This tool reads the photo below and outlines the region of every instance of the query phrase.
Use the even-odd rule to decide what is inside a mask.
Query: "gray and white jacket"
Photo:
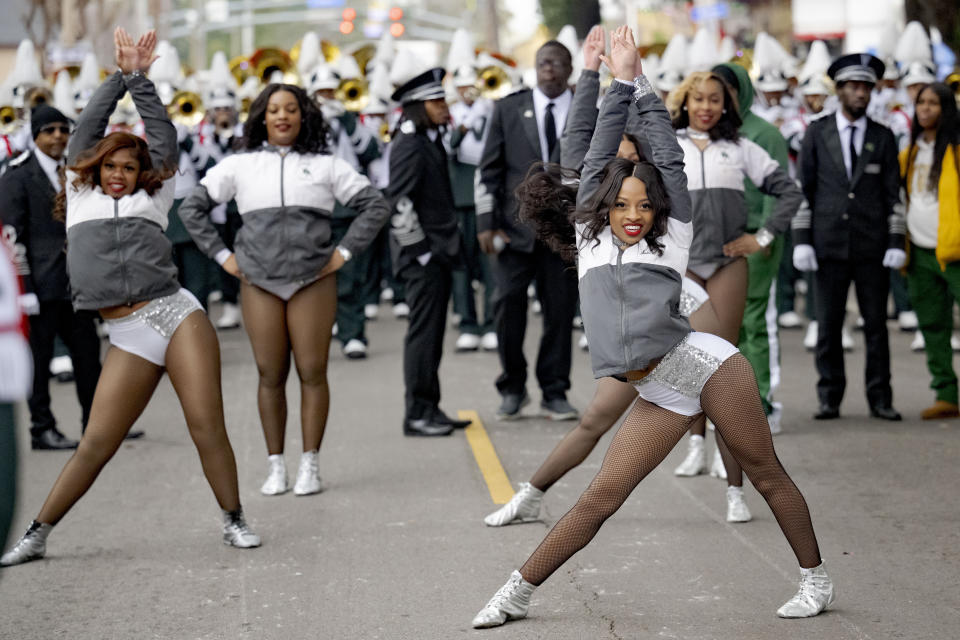
[[[328,154],[303,154],[266,145],[262,149],[242,152],[227,157],[210,169],[180,208],[179,213],[185,225],[199,247],[221,264],[231,255],[211,222],[209,213],[217,204],[235,200],[244,224],[236,238],[234,248],[239,269],[250,282],[269,286],[311,281],[327,263],[334,249],[331,239],[331,218],[336,200],[359,213],[339,244],[355,255],[366,248],[373,240],[390,215],[390,209],[378,190],[343,159]]]
[[[70,279],[73,305],[76,309],[96,309],[150,300],[172,294],[178,290],[177,271],[171,257],[171,244],[164,234],[167,223],[167,213],[174,199],[174,178],[167,179],[152,196],[141,189],[118,199],[106,194],[100,186],[73,185],[78,175],[69,169],[66,173],[66,198],[67,268]],[[153,167],[173,171],[177,168],[178,149],[176,131],[150,80],[139,74],[124,76],[118,71],[101,84],[81,114],[69,144],[67,158],[68,167],[74,165],[82,152],[90,149],[100,141],[118,101],[128,90],[143,121]]]
[[[579,286],[584,323],[595,377],[618,376],[630,371],[644,369],[654,360],[663,356],[690,332],[689,323],[679,309],[682,275],[685,271],[692,238],[691,204],[684,167],[684,158],[666,110],[645,77],[636,80],[637,89],[620,82],[614,82],[602,102],[594,134],[584,161],[578,204],[582,208],[601,183],[603,167],[615,156],[631,110],[638,116],[630,119],[631,132],[649,144],[649,160],[658,168],[671,201],[671,210],[666,233],[660,240],[665,248],[659,257],[642,241],[621,250],[609,227],[605,227],[596,240],[583,238],[583,225],[577,225]]]
[[[723,255],[723,245],[745,234],[748,214],[744,194],[744,176],[749,177],[762,193],[776,197],[778,202],[764,227],[775,236],[786,231],[803,200],[803,194],[785,170],[759,145],[742,137],[736,142],[725,140],[712,141],[701,151],[689,137],[685,128],[676,132],[684,157],[686,177],[693,208],[694,239],[690,251],[689,263],[694,266],[712,263],[727,264],[735,259]]]

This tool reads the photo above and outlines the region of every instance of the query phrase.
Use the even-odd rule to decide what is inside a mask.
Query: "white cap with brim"
[[[312,95],[318,91],[323,90],[334,90],[339,87],[341,79],[331,66],[323,62],[317,65],[309,76],[308,85],[308,93]]]
[[[825,74],[816,74],[802,80],[799,85],[800,93],[805,96],[814,95],[833,95],[833,84]]]
[[[453,85],[458,88],[465,87],[474,86],[478,79],[477,73],[473,66],[469,65],[465,65],[455,69],[453,76]]]
[[[907,65],[900,77],[900,82],[903,87],[907,87],[916,84],[929,84],[936,81],[936,70],[932,65],[921,62],[914,62]]]
[[[761,92],[770,92],[787,91],[789,84],[786,77],[781,69],[765,69],[760,72],[755,81],[755,85]]]
[[[394,101],[405,105],[413,103],[445,98],[446,94],[442,83],[445,71],[442,67],[435,67],[413,78],[398,88],[390,98]]]

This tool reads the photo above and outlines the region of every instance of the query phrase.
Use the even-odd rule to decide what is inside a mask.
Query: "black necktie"
[[[553,113],[554,103],[550,102],[546,107],[544,123],[546,142],[547,140],[548,162],[552,157],[554,148],[555,148],[557,136],[555,119]]]
[[[850,164],[849,176],[852,178],[855,172],[858,160],[858,156],[856,150],[855,139],[857,128],[855,125],[850,125],[848,128],[850,132],[849,144]]]

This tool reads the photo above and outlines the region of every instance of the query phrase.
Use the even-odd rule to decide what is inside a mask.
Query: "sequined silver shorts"
[[[109,327],[109,340],[112,345],[124,351],[141,357],[161,367],[165,365],[165,356],[171,337],[186,317],[195,311],[204,309],[194,295],[184,288],[173,294],[152,300],[141,308],[122,318],[106,320]]]
[[[670,350],[648,376],[635,383],[635,387],[642,398],[661,407],[679,414],[690,416],[701,412],[700,395],[706,382],[726,359],[738,352],[737,348],[722,338],[711,334],[699,332],[692,332]]]

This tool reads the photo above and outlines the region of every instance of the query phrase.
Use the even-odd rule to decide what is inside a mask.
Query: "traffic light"
[[[348,35],[352,33],[355,27],[354,22],[357,16],[357,11],[349,6],[342,11],[342,20],[339,26],[340,33],[344,35]]]
[[[404,13],[402,8],[398,7],[393,7],[388,11],[388,16],[391,22],[389,29],[390,34],[395,37],[399,37],[403,35],[405,31],[405,27],[402,21]]]

